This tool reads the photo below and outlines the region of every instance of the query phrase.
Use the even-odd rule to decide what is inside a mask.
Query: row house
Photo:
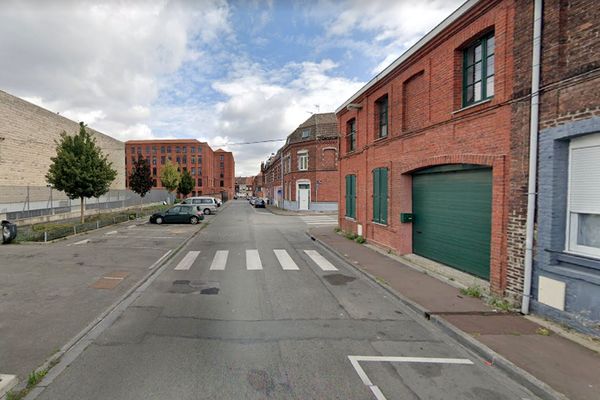
[[[558,315],[577,328],[595,326],[597,335],[600,316],[600,190],[600,143],[598,119],[599,91],[598,8],[590,1],[539,1],[497,0],[469,0],[336,110],[342,137],[340,144],[340,195],[339,224],[342,229],[364,236],[368,241],[425,264],[436,262],[488,283],[492,292],[521,302],[524,313],[529,312],[530,301],[537,312]],[[536,158],[537,122],[541,123],[538,171],[540,179],[536,195],[534,158],[532,180],[529,170],[530,155]],[[535,208],[538,203],[537,247],[532,267]],[[542,53],[540,90],[533,55]],[[538,21],[536,32],[544,32],[539,49],[534,38],[534,21]]]
[[[126,184],[129,188],[129,176],[133,168],[134,161],[141,157],[148,159],[155,188],[163,188],[160,179],[161,170],[166,163],[170,162],[177,166],[179,172],[188,171],[194,180],[195,186],[190,195],[220,195],[224,192],[227,193],[229,183],[233,189],[233,176],[234,166],[232,153],[220,151],[214,152],[207,143],[192,139],[166,139],[162,140],[133,140],[125,142],[125,154]],[[221,161],[224,165],[221,170]]]
[[[339,137],[336,116],[332,112],[312,115],[287,137],[285,145],[260,168],[264,186],[263,192],[270,202],[284,209],[294,210],[336,211],[338,206],[339,177],[338,170],[338,146]]]

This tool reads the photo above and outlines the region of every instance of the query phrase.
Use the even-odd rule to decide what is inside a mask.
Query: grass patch
[[[551,333],[549,329],[543,327],[539,327],[536,331],[537,334],[543,336],[550,336]]]
[[[351,232],[347,232],[343,234],[347,239],[351,240],[355,240],[358,236],[357,234]]]
[[[341,232],[341,228],[340,227],[336,227],[335,229],[334,227],[334,230],[336,233],[340,233]]]
[[[506,312],[510,311],[512,308],[512,304],[508,301],[504,299],[496,297],[492,297],[488,300],[488,304],[495,308],[500,310]]]
[[[6,393],[6,400],[20,400],[27,396],[27,395],[43,378],[48,372],[50,368],[57,364],[58,360],[56,363],[52,364],[47,368],[43,369],[39,371],[33,371],[28,375],[27,384],[25,388],[20,390],[21,391],[13,392],[12,390]]]
[[[460,289],[460,293],[464,295],[476,298],[481,298],[483,295],[482,289],[478,286],[468,286],[470,287]]]
[[[355,239],[356,242],[360,244],[364,244],[366,241],[366,239],[362,236],[357,236]]]

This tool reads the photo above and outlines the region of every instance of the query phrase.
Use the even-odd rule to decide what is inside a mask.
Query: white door
[[[310,185],[311,184],[299,184],[298,187],[298,192],[299,210],[308,210],[309,208]]]

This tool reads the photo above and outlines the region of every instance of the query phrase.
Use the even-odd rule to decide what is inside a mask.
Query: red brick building
[[[214,175],[215,173],[214,183],[218,193],[220,193],[222,198],[225,200],[232,199],[235,193],[235,164],[233,154],[218,148],[214,153]]]
[[[234,167],[233,154],[220,150],[218,154],[212,150],[208,144],[194,139],[166,139],[164,140],[134,140],[126,142],[125,147],[126,184],[129,188],[128,177],[132,170],[134,161],[141,155],[149,161],[156,188],[163,188],[160,179],[161,170],[168,160],[177,166],[180,172],[187,170],[192,176],[196,184],[190,195],[211,195],[218,196],[224,191],[229,194],[229,182],[233,181]],[[222,154],[224,159],[224,169],[220,170],[220,158]],[[219,185],[223,180],[223,186]],[[224,178],[219,177],[222,173]]]
[[[526,197],[529,131],[511,129],[517,118],[526,118],[520,111],[529,107],[527,88],[515,79],[515,68],[531,62],[531,53],[515,55],[516,0],[482,0],[467,2],[343,104],[336,112],[342,136],[340,147],[340,197],[339,220],[342,229],[363,235],[369,241],[402,254],[412,253],[439,262],[489,281],[493,292],[518,296],[522,290],[523,245]]]
[[[313,114],[292,133],[287,138],[286,143],[280,150],[261,166],[261,175],[263,175],[263,192],[270,202],[286,209],[293,210],[316,210],[320,211],[337,210],[337,203],[339,186],[338,161],[338,133],[336,115],[332,113]]]

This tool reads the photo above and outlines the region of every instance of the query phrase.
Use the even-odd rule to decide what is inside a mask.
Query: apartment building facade
[[[600,338],[600,42],[598,38],[600,9],[595,1],[571,1],[545,0],[543,9],[541,53],[538,179],[537,223],[531,296],[531,311]],[[519,10],[522,15],[527,10]]]
[[[214,183],[223,200],[233,199],[235,192],[235,161],[232,153],[218,148],[214,153],[214,163],[215,179]]]
[[[207,195],[217,196],[227,191],[226,181],[233,189],[234,185],[231,175],[234,171],[233,154],[221,150],[219,153],[214,152],[207,143],[192,139],[165,139],[163,140],[134,140],[125,142],[125,164],[127,187],[129,187],[129,176],[133,168],[133,163],[141,156],[149,161],[155,188],[163,188],[160,179],[161,170],[168,161],[177,166],[179,172],[188,171],[194,180],[195,184],[190,196]],[[221,156],[223,156],[223,169],[221,169]]]
[[[528,160],[528,132],[511,130],[514,107],[528,107],[528,101],[520,101],[514,75],[515,63],[514,44],[516,1],[468,1],[347,101],[336,111],[342,136],[340,147],[340,200],[339,221],[341,229],[362,235],[369,241],[402,254],[412,254],[441,263],[489,282],[493,293],[518,297],[523,290],[522,253],[524,230],[527,177],[523,172]],[[530,62],[531,54],[526,54],[518,62]]]
[[[338,148],[339,142],[336,116],[332,112],[313,115],[301,124],[286,138],[286,143],[280,150],[261,166],[261,173],[263,177],[263,192],[272,204],[285,209],[299,211],[305,210],[324,211],[336,211],[338,206],[337,200],[339,187],[338,160]]]

